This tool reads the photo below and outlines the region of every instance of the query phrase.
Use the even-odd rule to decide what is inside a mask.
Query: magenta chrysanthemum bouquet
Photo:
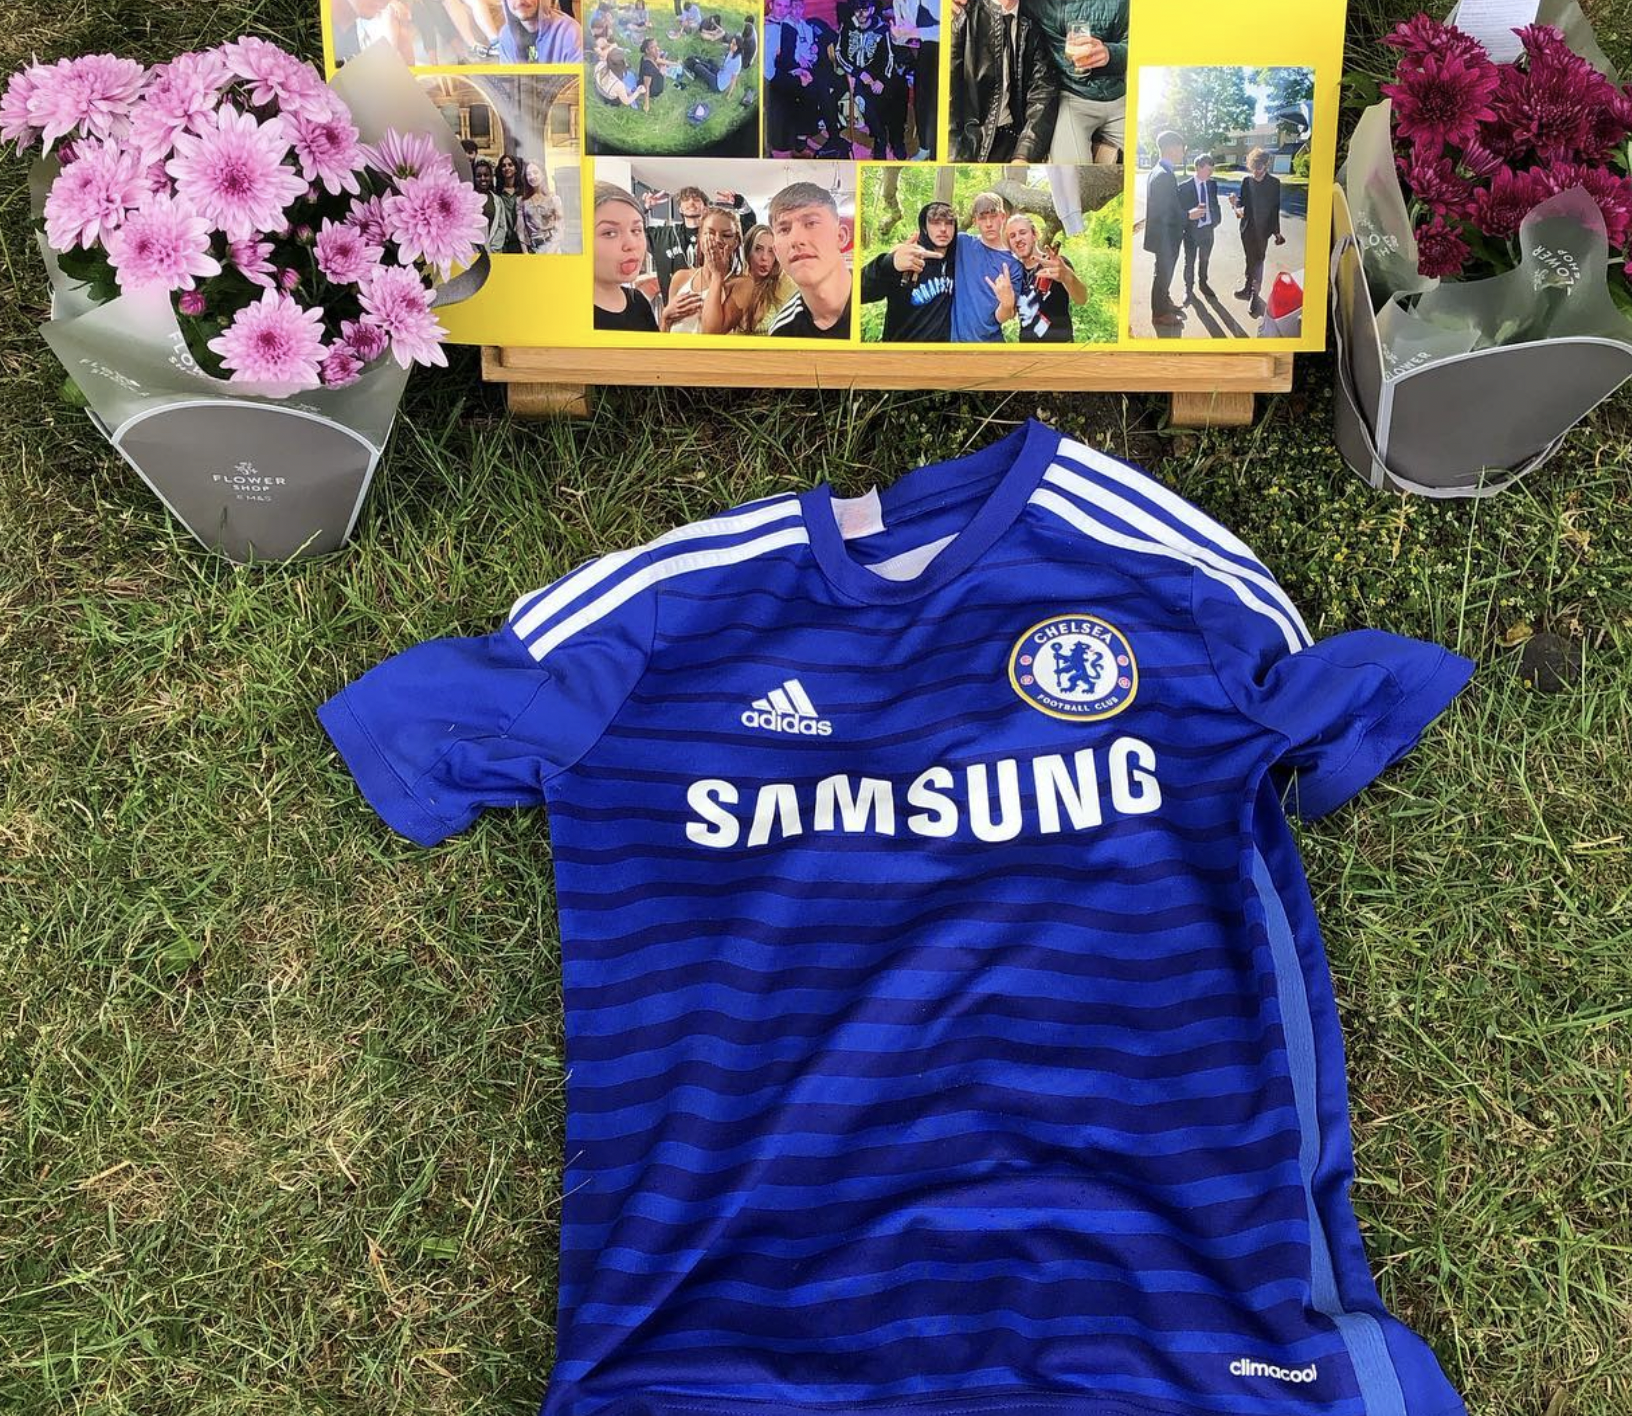
[[[1580,187],[1602,214],[1611,263],[1610,290],[1629,305],[1632,261],[1632,93],[1572,50],[1559,29],[1538,23],[1516,31],[1522,51],[1514,63],[1495,63],[1477,37],[1421,14],[1398,27],[1383,42],[1399,52],[1394,80],[1379,87],[1392,103],[1395,164],[1408,201],[1420,275],[1433,278],[1478,278],[1514,269],[1521,257],[1517,238],[1526,217],[1557,194]]]
[[[348,386],[377,362],[446,364],[434,303],[436,280],[474,262],[487,234],[482,199],[426,133],[387,130],[377,143],[363,143],[349,108],[312,67],[269,41],[247,37],[150,68],[106,54],[33,64],[13,75],[0,98],[0,139],[25,152],[37,145],[60,166],[46,194],[39,224],[60,268],[96,305],[136,291],[168,295],[192,359],[207,374],[276,395]]]

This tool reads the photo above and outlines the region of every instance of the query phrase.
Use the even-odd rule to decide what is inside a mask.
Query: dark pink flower
[[[1420,150],[1437,156],[1448,146],[1461,146],[1478,136],[1480,123],[1492,121],[1496,116],[1489,103],[1499,84],[1498,68],[1483,57],[1471,62],[1456,54],[1441,57],[1429,54],[1418,66],[1400,68],[1397,83],[1381,85],[1382,92],[1392,99],[1397,134]]]
[[[1398,163],[1402,179],[1415,199],[1433,209],[1436,213],[1465,215],[1473,193],[1473,183],[1457,171],[1449,158],[1428,159],[1418,150],[1409,160],[1400,159]]]
[[[1632,95],[1610,86],[1608,99],[1596,109],[1591,133],[1579,152],[1583,161],[1597,165],[1605,164],[1632,132]]]
[[[1546,26],[1529,26],[1519,32],[1526,56],[1523,66],[1510,66],[1504,74],[1493,106],[1498,124],[1507,131],[1511,154],[1522,155],[1533,151],[1542,162],[1570,161],[1596,141],[1600,111],[1614,104],[1615,88],[1584,60],[1569,50],[1558,31]]]
[[[1420,274],[1430,277],[1452,277],[1462,273],[1471,252],[1458,229],[1447,224],[1442,217],[1435,216],[1429,224],[1416,232],[1419,250],[1418,270]]]
[[[200,316],[205,313],[207,306],[203,293],[197,290],[189,290],[184,292],[179,296],[177,304],[180,313],[187,316],[194,317]]]
[[[1603,215],[1609,247],[1613,251],[1625,247],[1632,232],[1632,177],[1620,176],[1604,168],[1577,164],[1560,164],[1545,171],[1545,181],[1552,192],[1560,192],[1577,185],[1583,187],[1596,203]]]
[[[1495,153],[1478,137],[1463,146],[1459,166],[1474,178],[1483,181],[1488,181],[1498,172],[1506,169],[1508,165],[1504,158]]]
[[[293,293],[300,284],[299,272],[292,268],[284,268],[278,272],[278,283],[281,289],[288,293]]]
[[[1452,26],[1447,25],[1426,14],[1419,15],[1396,26],[1395,30],[1382,40],[1383,44],[1402,51],[1401,66],[1418,65],[1429,56],[1442,58],[1455,55],[1467,61],[1487,57],[1484,48],[1476,38]]]
[[[1490,237],[1505,239],[1515,236],[1524,218],[1541,201],[1552,193],[1538,172],[1503,168],[1495,174],[1489,187],[1479,189],[1474,196],[1472,222],[1479,231]]]

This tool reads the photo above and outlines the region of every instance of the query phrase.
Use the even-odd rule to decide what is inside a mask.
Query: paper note
[[[1511,63],[1520,55],[1521,47],[1514,29],[1536,23],[1541,0],[1461,0],[1449,18],[1451,23],[1480,41],[1496,63]]]

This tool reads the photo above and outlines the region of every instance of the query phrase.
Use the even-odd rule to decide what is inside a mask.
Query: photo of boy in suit
[[[1193,177],[1181,187],[1181,195],[1190,208],[1183,236],[1184,262],[1185,306],[1193,302],[1198,281],[1203,295],[1214,295],[1208,280],[1210,260],[1221,215],[1218,185],[1213,176],[1214,162],[1211,154],[1197,155],[1193,164]]]
[[[1181,195],[1176,170],[1183,157],[1185,143],[1182,135],[1172,130],[1164,130],[1157,138],[1160,160],[1147,179],[1147,197],[1143,247],[1155,257],[1151,299],[1152,324],[1159,328],[1179,327],[1184,317],[1172,300],[1170,287],[1184,241],[1190,207]]]

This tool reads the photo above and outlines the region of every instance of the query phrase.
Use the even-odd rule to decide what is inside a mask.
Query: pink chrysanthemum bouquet
[[[1612,265],[1611,291],[1628,303],[1632,269],[1632,90],[1619,85],[1571,49],[1559,29],[1538,23],[1516,31],[1523,51],[1515,63],[1495,63],[1476,37],[1421,14],[1398,27],[1383,42],[1398,51],[1395,78],[1380,89],[1392,101],[1395,162],[1410,208],[1421,276],[1436,278],[1479,278],[1513,269],[1519,260],[1517,238],[1525,218],[1548,199],[1573,187],[1583,188],[1602,213]]]
[[[473,262],[487,234],[482,199],[426,134],[388,130],[377,144],[363,144],[349,108],[311,66],[268,41],[248,37],[150,68],[106,54],[31,65],[12,76],[0,98],[0,139],[26,151],[38,144],[61,165],[44,201],[42,229],[64,275],[85,285],[94,304],[134,291],[167,292],[192,356],[207,374],[285,394],[352,384],[376,361],[444,365],[443,330],[433,311],[434,278]]]

